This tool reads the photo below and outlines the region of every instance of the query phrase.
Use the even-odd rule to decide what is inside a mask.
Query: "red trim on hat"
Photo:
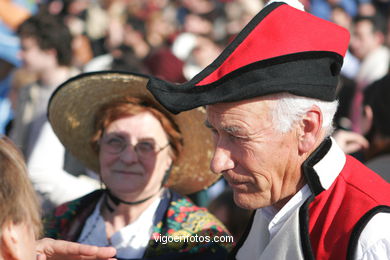
[[[344,56],[348,46],[349,38],[349,34],[347,30],[328,21],[321,19],[310,14],[299,10],[288,5],[281,5],[270,13],[253,28],[245,38],[223,62],[220,66],[196,85],[206,85],[218,80],[233,71],[252,63],[276,57],[295,53],[313,51],[323,51],[334,52],[342,56]],[[251,24],[246,25],[251,27]]]

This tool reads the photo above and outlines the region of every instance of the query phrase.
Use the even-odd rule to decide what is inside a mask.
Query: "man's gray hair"
[[[303,115],[311,109],[313,105],[317,106],[321,110],[323,119],[322,127],[325,131],[326,136],[330,136],[334,130],[333,125],[333,118],[336,112],[338,105],[338,101],[336,100],[331,102],[323,101],[316,99],[306,97],[298,96],[292,94],[286,93],[279,93],[266,96],[277,101],[272,112],[273,124],[276,129],[282,133],[288,132],[292,127],[294,123],[301,119]]]

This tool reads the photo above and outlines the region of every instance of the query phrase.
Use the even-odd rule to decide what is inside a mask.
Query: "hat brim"
[[[183,149],[178,159],[173,166],[167,186],[182,194],[189,194],[206,188],[215,182],[220,176],[211,172],[209,166],[213,151],[213,144],[210,130],[204,127],[205,111],[202,107],[175,115],[171,114],[160,105],[149,92],[146,87],[150,77],[144,75],[124,72],[103,71],[81,74],[72,78],[60,85],[53,94],[50,100],[48,108],[48,118],[54,131],[64,146],[89,169],[99,173],[99,160],[98,155],[89,143],[94,132],[94,122],[97,111],[104,105],[114,100],[128,96],[151,102],[165,113],[170,115],[179,128],[183,139]]]

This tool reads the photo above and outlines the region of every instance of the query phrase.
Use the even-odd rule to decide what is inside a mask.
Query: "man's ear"
[[[0,244],[1,248],[1,257],[6,260],[21,260],[21,256],[20,251],[23,247],[20,246],[21,240],[20,235],[23,234],[20,229],[21,227],[20,225],[16,225],[11,221],[3,225],[1,235],[1,240]]]
[[[313,106],[303,117],[300,122],[299,127],[298,138],[298,145],[299,153],[302,154],[307,153],[313,150],[318,141],[321,134],[322,123],[323,119],[321,110],[316,106]]]

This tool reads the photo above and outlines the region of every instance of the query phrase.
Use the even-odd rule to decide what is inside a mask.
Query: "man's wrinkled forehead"
[[[234,102],[224,102],[207,105],[205,106],[206,110],[206,114],[208,114],[210,110],[211,111],[225,112],[230,110],[237,109],[242,110],[240,109],[245,109],[249,111],[268,108],[271,103],[276,103],[274,102],[278,99],[271,95],[266,95],[262,96],[248,99],[246,99]]]
[[[224,122],[231,119],[244,120],[250,117],[257,117],[265,119],[265,116],[269,114],[270,108],[272,103],[276,101],[265,96],[234,102],[230,102],[218,103],[206,106],[206,121],[210,124],[216,121],[226,124],[230,122]]]

